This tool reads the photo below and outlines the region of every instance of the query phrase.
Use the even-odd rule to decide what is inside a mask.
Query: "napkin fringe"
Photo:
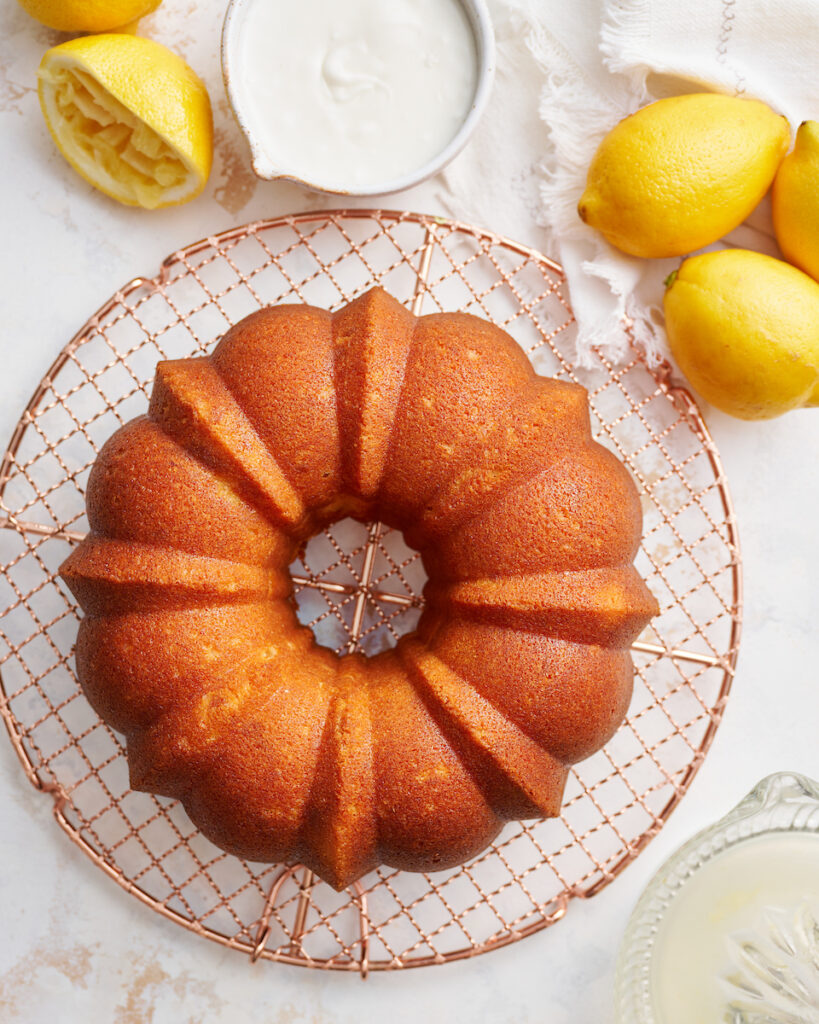
[[[589,324],[581,314],[575,364],[589,369],[599,365],[596,352],[616,365],[629,359],[635,347],[641,351],[650,368],[659,365],[666,357],[658,325],[663,323],[663,315],[660,306],[642,304],[626,287],[622,278],[622,271],[615,259],[608,262],[604,256],[582,262],[579,270],[588,277],[598,279],[608,287],[611,293],[611,298],[605,309],[599,311],[596,319]]]
[[[539,97],[538,114],[545,127],[551,156],[537,166],[545,180],[541,184],[541,195],[547,208],[538,220],[553,232],[577,238],[589,237],[589,230],[579,219],[576,208],[582,189],[578,190],[577,180],[584,180],[591,156],[598,142],[617,120],[632,112],[640,105],[640,97],[635,97],[631,90],[612,89],[610,95],[603,94],[590,83],[583,70],[541,23],[531,0],[506,0],[506,5],[532,56],[545,76]]]
[[[650,101],[646,91],[646,81],[651,69],[646,62],[651,34],[651,0],[628,0],[628,5],[611,3],[605,7],[602,15],[599,48],[607,68],[611,71],[625,76],[631,88],[643,95],[643,103]]]
[[[625,76],[612,79],[609,91],[603,93],[537,17],[532,0],[507,0],[507,7],[528,49],[545,76],[539,98],[538,110],[549,144],[545,147],[550,156],[538,165],[542,206],[538,222],[548,228],[549,254],[559,259],[566,243],[573,244],[590,258],[565,268],[570,281],[577,280],[578,272],[588,279],[597,279],[612,295],[595,317],[586,316],[581,305],[576,305],[577,320],[576,363],[590,367],[596,362],[595,348],[616,363],[628,357],[633,342],[642,347],[650,363],[661,357],[660,345],[651,312],[634,301],[627,283],[637,274],[622,271],[622,258],[597,233],[582,222],[576,210],[588,168],[597,145],[614,124],[647,101],[644,82],[635,87]]]
[[[600,234],[584,224],[576,211],[589,165],[599,143],[613,125],[649,101],[644,85],[634,88],[626,75],[602,75],[586,66],[572,48],[572,38],[561,38],[543,16],[543,0],[499,0],[499,31],[515,43],[528,71],[537,71],[539,78],[536,112],[538,124],[544,126],[530,165],[540,178],[531,197],[531,223],[545,227],[545,239],[537,244],[563,265],[576,318],[575,359],[578,365],[593,366],[598,359],[595,349],[614,362],[630,358],[634,342],[643,348],[650,362],[663,355],[656,313],[640,306],[633,293],[644,272],[643,263],[615,251]],[[467,220],[463,197],[467,192],[457,162],[445,172],[447,208]],[[489,210],[500,201],[480,183],[478,190],[483,208]],[[505,88],[520,67],[499,67],[499,88]],[[487,153],[498,151],[489,141],[505,140],[502,130],[484,134]],[[506,182],[505,189],[514,188],[514,182]]]

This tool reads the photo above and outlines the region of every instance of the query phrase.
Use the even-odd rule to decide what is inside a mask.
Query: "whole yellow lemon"
[[[652,103],[621,121],[602,141],[589,167],[586,188],[577,208],[582,219],[601,232],[610,243],[628,254],[644,257],[667,257],[687,254],[717,240],[741,223],[765,195],[787,150],[790,136],[787,120],[762,102],[709,93],[676,96]]]
[[[799,127],[793,151],[784,159],[774,182],[772,197],[773,220],[777,239],[785,258],[819,281],[819,121],[806,121]]]
[[[157,8],[162,0],[18,0],[19,4],[27,13],[46,26],[63,32],[83,32],[96,33],[122,29]]]
[[[747,420],[770,419],[796,408],[819,405],[819,283],[785,262],[756,252],[729,249],[688,258],[671,278],[664,300],[667,332],[671,351],[685,376],[699,393],[712,404],[731,415]]]

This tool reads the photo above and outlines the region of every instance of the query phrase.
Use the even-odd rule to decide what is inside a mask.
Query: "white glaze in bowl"
[[[441,170],[463,147],[474,129],[487,103],[494,75],[495,57],[495,39],[490,16],[484,0],[458,0],[464,10],[474,38],[477,67],[477,82],[471,104],[458,130],[448,143],[429,160],[390,180],[376,180],[362,184],[340,184],[332,179],[329,169],[327,178],[320,179],[313,174],[309,179],[295,167],[277,163],[274,156],[262,146],[258,133],[254,132],[238,80],[240,37],[244,19],[254,0],[231,0],[227,7],[222,36],[222,68],[227,94],[236,119],[250,146],[253,171],[264,180],[287,179],[317,191],[363,197],[397,192],[417,184]],[[278,0],[285,3],[293,0]]]

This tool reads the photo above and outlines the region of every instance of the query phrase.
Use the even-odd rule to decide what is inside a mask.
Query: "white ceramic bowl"
[[[250,127],[238,93],[231,85],[238,62],[237,54],[242,20],[252,0],[230,0],[224,21],[221,48],[223,77],[228,98],[237,121],[250,146],[253,171],[264,180],[287,179],[317,191],[360,197],[380,195],[400,191],[415,185],[438,172],[463,148],[481,116],[489,98],[495,70],[495,38],[491,19],[485,0],[459,0],[465,10],[474,35],[477,59],[477,83],[471,106],[457,133],[439,153],[426,163],[397,178],[344,188],[318,180],[305,180],[295,168],[277,166],[273,158],[262,150]],[[278,0],[284,4],[298,0]]]
[[[663,1014],[655,1006],[652,989],[652,966],[660,924],[673,901],[685,898],[686,885],[700,869],[718,855],[752,838],[772,833],[811,833],[819,838],[819,784],[799,774],[786,772],[772,775],[764,779],[732,810],[712,826],[697,834],[666,861],[646,887],[630,919],[620,951],[617,968],[615,1014],[616,1024],[663,1024]],[[773,1020],[791,1021],[804,1020],[799,1016],[748,1016],[738,1012],[724,1019],[740,1024]],[[779,957],[768,969],[775,988],[782,963]],[[764,953],[754,952],[761,967],[765,967]],[[805,1024],[817,1018],[811,1016],[804,1018]],[[781,997],[787,1004],[787,991]]]

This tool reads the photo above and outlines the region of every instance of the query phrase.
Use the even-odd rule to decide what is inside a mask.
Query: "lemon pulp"
[[[208,179],[212,160],[212,121],[210,103],[204,85],[182,59],[156,42],[134,36],[112,34],[81,37],[47,51],[39,68],[39,95],[45,119],[60,152],[87,181],[120,202],[152,208],[188,201],[200,192]]]
[[[42,74],[42,80],[53,86],[53,104],[58,117],[54,119],[64,150],[74,158],[87,177],[102,179],[99,184],[113,192],[122,192],[122,199],[149,208],[173,201],[176,194],[182,196],[193,177],[192,172],[164,140],[109,93],[88,73],[77,68],[62,67]]]

